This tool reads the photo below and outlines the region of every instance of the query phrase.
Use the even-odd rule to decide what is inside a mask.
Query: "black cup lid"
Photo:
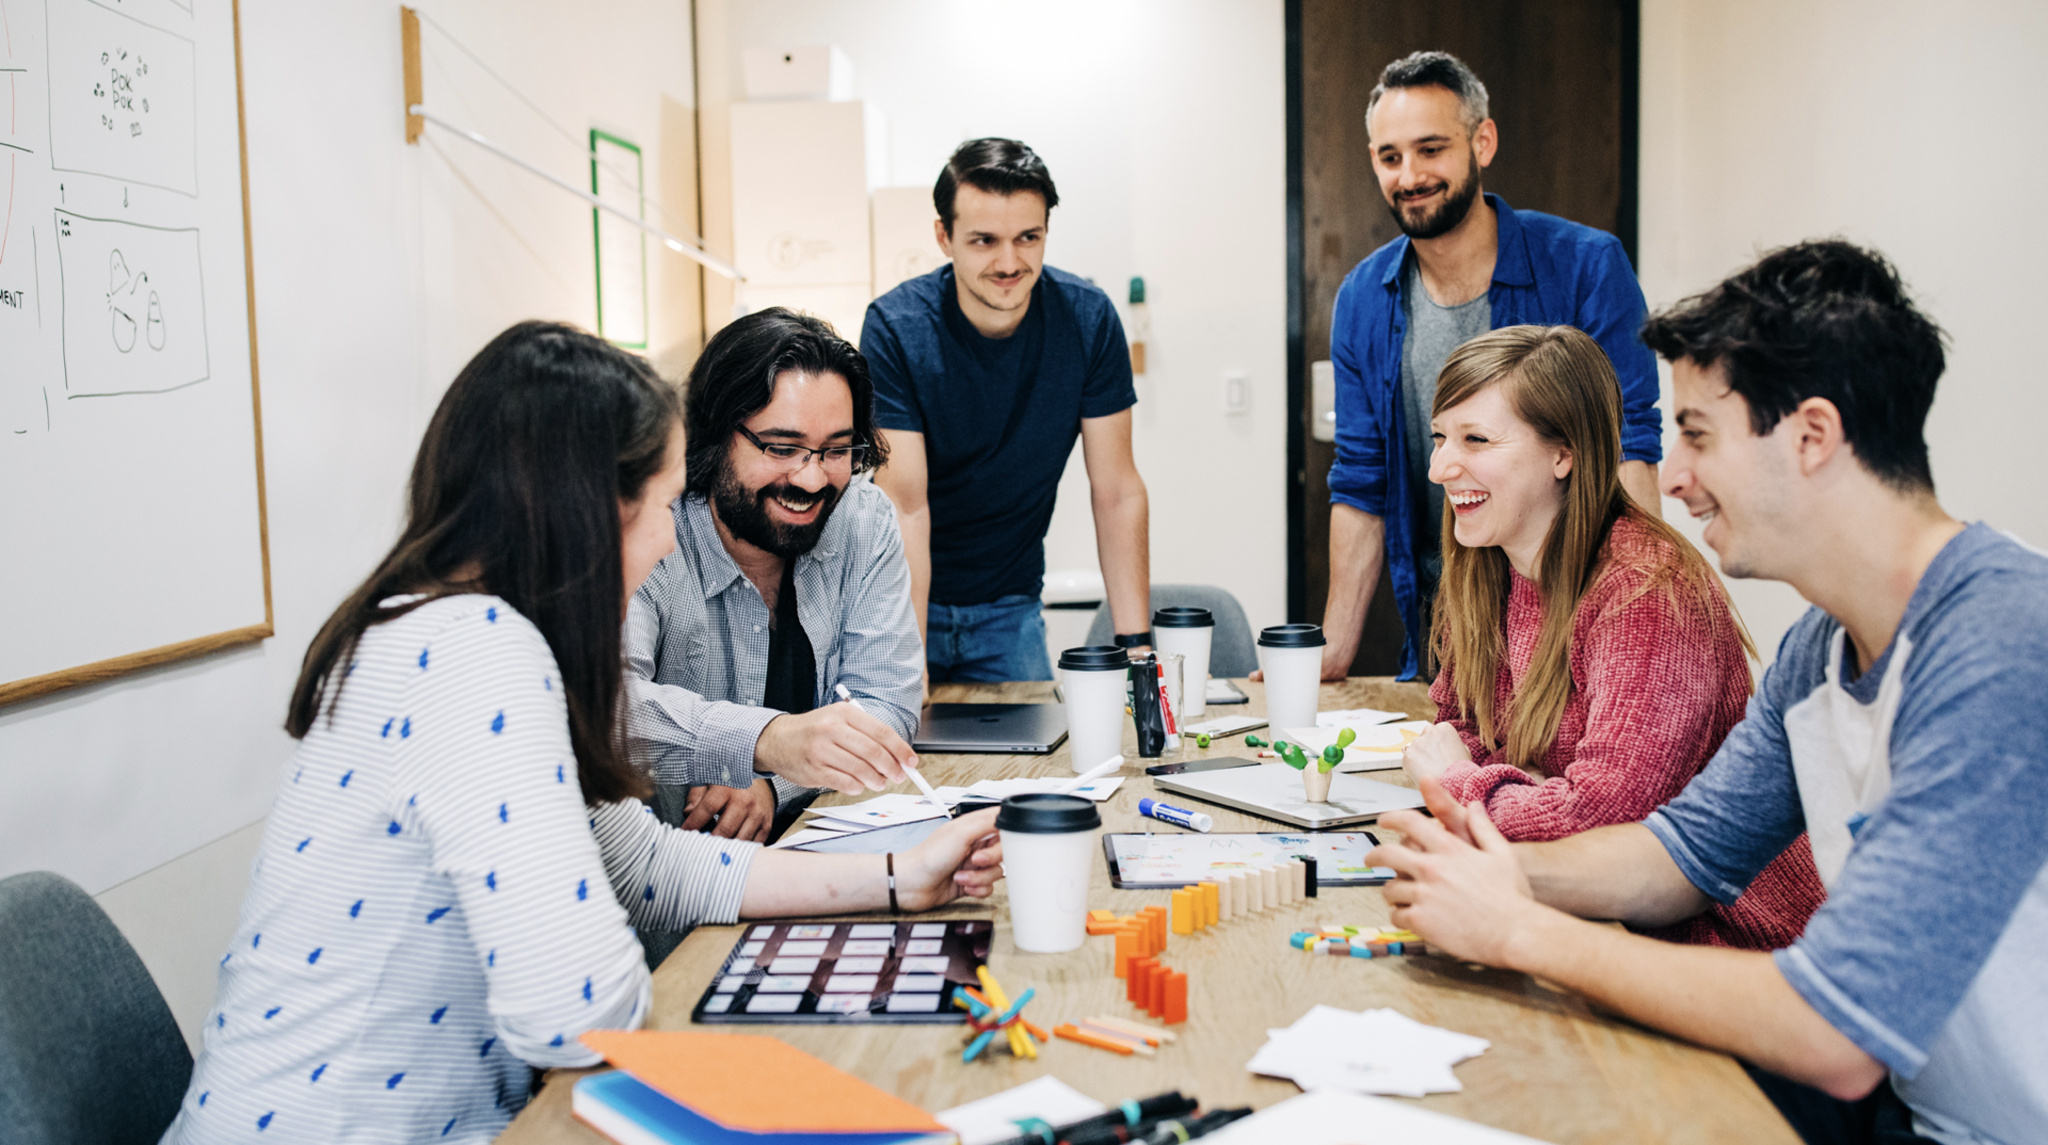
[[[1095,803],[1091,800],[1080,796],[1039,792],[1010,796],[1003,800],[997,819],[997,829],[1034,834],[1064,834],[1095,830],[1101,826],[1101,818]]]
[[[1176,606],[1156,609],[1151,620],[1154,628],[1182,628],[1215,627],[1211,610],[1197,607]]]
[[[1260,646],[1280,648],[1300,648],[1325,646],[1326,642],[1321,626],[1313,624],[1295,623],[1267,627],[1262,630],[1257,641]]]
[[[1067,649],[1061,653],[1058,664],[1060,669],[1087,671],[1121,671],[1127,668],[1130,660],[1127,649],[1113,646],[1089,646]]]

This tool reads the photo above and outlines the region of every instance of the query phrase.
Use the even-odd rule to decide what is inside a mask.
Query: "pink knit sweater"
[[[1483,800],[1490,817],[1511,841],[1551,840],[1604,825],[1639,821],[1674,796],[1702,769],[1743,714],[1752,688],[1748,665],[1718,582],[1710,584],[1711,606],[1652,582],[1657,571],[1675,562],[1675,554],[1634,519],[1624,517],[1611,530],[1600,570],[1577,610],[1568,659],[1572,684],[1554,742],[1533,775],[1509,764],[1479,740],[1476,723],[1459,712],[1451,663],[1444,665],[1431,689],[1441,720],[1455,725],[1475,762],[1454,764],[1441,778],[1448,793],[1462,802]],[[1741,899],[1652,934],[1673,940],[1765,950],[1789,946],[1825,897],[1804,834],[1758,875]],[[1543,623],[1540,588],[1514,573],[1506,620],[1506,657],[1495,682],[1495,735],[1504,744],[1512,718],[1512,698],[1530,666]]]

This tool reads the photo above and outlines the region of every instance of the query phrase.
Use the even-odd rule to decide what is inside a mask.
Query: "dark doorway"
[[[1636,231],[1639,12],[1637,0],[1438,0],[1398,3],[1387,0],[1289,0],[1287,6],[1290,301],[1290,514],[1289,611],[1291,619],[1320,621],[1328,594],[1328,474],[1335,448],[1310,434],[1309,363],[1328,357],[1331,308],[1343,277],[1374,250],[1397,236],[1372,168],[1363,114],[1372,88],[1383,65],[1414,50],[1439,49],[1464,58],[1487,86],[1502,145],[1483,183],[1516,207],[1548,212],[1616,234],[1634,260]],[[1384,572],[1351,675],[1391,675],[1396,671],[1404,632]]]

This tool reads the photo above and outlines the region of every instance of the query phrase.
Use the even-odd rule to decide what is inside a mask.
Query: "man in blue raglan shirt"
[[[1507,845],[1477,803],[1461,808],[1425,785],[1436,820],[1405,812],[1381,820],[1408,838],[1371,856],[1400,873],[1385,891],[1395,920],[1455,956],[1525,971],[1561,983],[1630,1018],[1738,1056],[1807,1141],[2048,1143],[2048,714],[2048,556],[1987,525],[1956,522],[1936,502],[1922,429],[1944,361],[1940,330],[1911,304],[1891,266],[1874,254],[1834,240],[1785,248],[1645,325],[1645,342],[1672,362],[1680,442],[1664,469],[1664,487],[1693,511],[1727,575],[1785,580],[1816,606],[1788,632],[1746,715],[1698,778],[1644,823],[1607,827],[1551,843]],[[1803,829],[1829,896],[1797,942],[1772,954],[1668,944],[1581,921],[1584,917],[1657,927],[1729,901]]]
[[[1128,345],[1111,299],[1089,281],[1044,264],[1050,210],[1060,201],[1046,166],[1031,148],[1013,139],[985,138],[961,144],[934,185],[935,237],[949,264],[898,285],[869,306],[860,339],[875,388],[875,416],[890,458],[874,480],[896,505],[930,682],[1052,679],[1041,609],[1045,539],[1062,473],[1079,437],[1090,486],[1098,554],[1117,644],[1137,650],[1150,648],[1148,494],[1132,457],[1132,408],[1136,402]]]
[[[1491,163],[1499,142],[1485,87],[1463,62],[1444,52],[1418,52],[1387,65],[1368,103],[1367,124],[1379,186],[1403,235],[1368,256],[1345,280],[1334,303],[1330,352],[1336,375],[1336,456],[1331,469],[1330,585],[1325,617],[1324,680],[1343,680],[1353,662],[1367,611],[1385,560],[1407,635],[1398,675],[1405,680],[1434,669],[1423,660],[1432,604],[1440,571],[1441,489],[1426,478],[1431,453],[1429,421],[1438,373],[1452,348],[1488,330],[1516,324],[1572,325],[1593,336],[1610,358],[1619,381],[1624,415],[1622,484],[1646,511],[1659,513],[1655,468],[1662,451],[1655,359],[1635,335],[1646,311],[1643,296],[1619,241],[1611,235],[1549,215],[1515,209],[1481,188],[1481,171]]]

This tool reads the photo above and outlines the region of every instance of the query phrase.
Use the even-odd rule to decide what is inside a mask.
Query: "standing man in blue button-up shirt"
[[[1383,560],[1387,561],[1406,635],[1399,675],[1405,680],[1418,676],[1440,568],[1441,490],[1428,481],[1429,421],[1437,375],[1452,348],[1487,330],[1524,323],[1576,326],[1594,337],[1613,361],[1624,409],[1622,483],[1642,507],[1657,513],[1656,464],[1662,455],[1656,362],[1637,336],[1646,302],[1620,243],[1613,235],[1537,212],[1518,212],[1482,189],[1481,172],[1492,162],[1499,143],[1485,87],[1462,61],[1444,52],[1417,52],[1387,65],[1368,105],[1367,122],[1380,188],[1403,235],[1371,254],[1344,280],[1334,306],[1330,353],[1336,373],[1337,455],[1331,470],[1330,591],[1325,616],[1324,680],[1343,679],[1353,661]]]

